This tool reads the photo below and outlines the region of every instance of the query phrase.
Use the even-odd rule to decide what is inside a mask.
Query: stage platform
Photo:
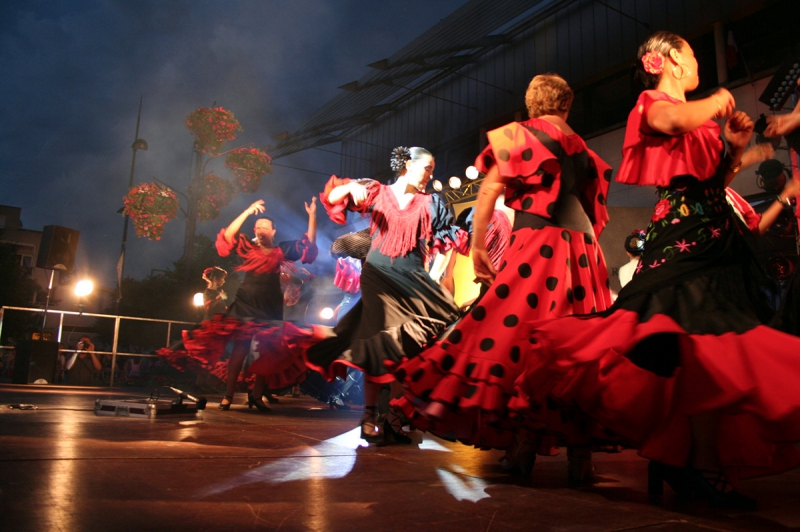
[[[431,531],[435,532],[508,531],[768,531],[800,529],[800,470],[743,483],[742,491],[760,500],[760,510],[750,513],[713,510],[703,505],[680,505],[668,494],[665,501],[651,502],[646,493],[646,462],[630,450],[617,454],[594,454],[599,483],[590,488],[568,489],[566,454],[538,459],[532,479],[512,479],[499,470],[500,451],[481,451],[414,432],[414,445],[369,446],[358,437],[359,410],[337,411],[309,397],[285,397],[266,415],[236,404],[230,411],[220,411],[213,396],[206,410],[194,417],[142,419],[94,415],[95,400],[145,399],[150,390],[64,387],[0,384],[0,531],[250,531]],[[34,410],[9,409],[8,404],[33,404]]]

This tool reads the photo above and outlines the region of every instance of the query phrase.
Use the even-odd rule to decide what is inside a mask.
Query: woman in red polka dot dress
[[[527,323],[531,341],[525,371],[517,383],[519,393],[508,406],[535,420],[542,405],[555,400],[575,405],[607,428],[636,444],[641,455],[651,460],[649,492],[660,495],[665,480],[679,495],[708,500],[713,506],[754,509],[755,501],[730,488],[738,479],[782,471],[800,463],[800,453],[793,442],[800,441],[800,339],[763,326],[771,311],[764,301],[762,274],[736,226],[724,192],[741,165],[741,156],[753,133],[753,122],[742,112],[733,112],[735,102],[728,90],[720,89],[707,98],[687,102],[684,94],[698,87],[698,63],[688,42],[673,33],[657,32],[639,48],[639,66],[646,88],[629,115],[618,182],[657,187],[658,195],[638,273],[620,292],[613,308],[597,315]],[[729,146],[726,155],[719,125],[711,119],[728,116],[723,135]]]
[[[514,390],[514,379],[522,371],[524,354],[529,350],[528,338],[519,332],[524,320],[582,314],[606,309],[611,304],[605,260],[596,240],[608,219],[605,203],[611,170],[566,123],[573,95],[567,83],[557,75],[534,76],[525,97],[531,119],[512,123],[487,133],[489,144],[475,164],[486,175],[480,190],[474,218],[472,249],[477,278],[491,287],[446,337],[400,368],[407,392],[399,403],[409,416],[417,413],[413,424],[440,436],[486,448],[508,448],[517,428],[508,424],[507,404]],[[495,201],[505,188],[506,205],[515,210],[513,232],[502,261],[496,273],[484,243]]]

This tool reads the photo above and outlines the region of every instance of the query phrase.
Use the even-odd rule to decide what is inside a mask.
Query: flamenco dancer
[[[227,296],[222,287],[224,285],[227,275],[227,271],[217,266],[213,266],[205,269],[202,275],[202,279],[208,283],[203,295],[204,299],[204,307],[205,319],[211,319],[214,315],[226,313],[228,309],[227,302]]]
[[[513,442],[517,427],[509,423],[507,405],[514,390],[514,379],[522,370],[529,344],[519,328],[525,320],[549,318],[606,309],[611,304],[606,264],[597,239],[608,219],[605,203],[611,170],[566,123],[574,94],[565,80],[554,74],[534,76],[525,94],[530,120],[510,123],[488,133],[489,144],[474,164],[486,175],[478,195],[472,239],[472,254],[477,278],[491,288],[447,336],[403,365],[398,373],[406,388],[404,398],[397,402],[410,417],[414,408],[418,413],[414,425],[442,437],[481,447],[507,449],[514,444],[505,464],[510,468],[520,467],[528,475],[535,455],[526,457],[526,464],[515,463],[530,449],[526,434],[518,433],[519,442]],[[494,266],[485,239],[497,199],[505,188],[506,205],[515,211],[513,231],[499,267]],[[580,483],[590,468],[590,452],[571,453],[571,479]]]
[[[791,442],[800,440],[800,395],[795,384],[800,378],[797,356],[800,340],[762,325],[770,310],[762,299],[758,267],[734,224],[724,191],[740,167],[740,158],[753,133],[753,122],[742,112],[733,112],[735,101],[725,88],[706,98],[687,102],[685,95],[698,86],[698,63],[689,44],[680,36],[664,31],[653,34],[638,50],[639,68],[646,87],[629,115],[618,182],[658,188],[658,199],[648,230],[640,270],[622,290],[612,309],[599,314],[528,323],[531,343],[524,374],[517,380],[518,395],[508,406],[534,420],[541,405],[551,399],[571,403],[609,429],[633,442],[650,462],[649,492],[661,495],[664,480],[682,497],[707,500],[714,506],[748,510],[756,507],[755,501],[733,489],[739,479],[783,471],[800,463],[800,451]],[[730,117],[724,126],[727,154],[715,118]]]
[[[444,248],[454,245],[456,230],[451,212],[439,196],[423,193],[432,176],[436,162],[430,152],[420,147],[397,147],[392,152],[391,167],[398,177],[392,185],[382,185],[375,181],[331,178],[320,197],[333,222],[345,223],[345,209],[371,215],[371,247],[361,272],[361,300],[339,322],[334,329],[335,335],[311,347],[306,353],[308,366],[331,380],[337,376],[344,378],[348,366],[365,372],[365,409],[361,424],[361,437],[370,442],[382,441],[385,435],[397,442],[410,443],[410,439],[402,433],[400,419],[392,408],[384,421],[378,419],[376,407],[379,390],[383,383],[392,383],[396,396],[400,390],[390,368],[408,357],[416,356],[423,345],[458,317],[458,310],[450,295],[430,278],[424,267],[428,245]]]
[[[283,294],[280,283],[281,265],[290,261],[313,262],[317,256],[316,237],[316,197],[304,205],[308,216],[308,232],[299,240],[274,243],[276,229],[272,219],[264,217],[256,219],[254,227],[255,239],[239,232],[246,218],[265,212],[264,201],[258,200],[252,204],[217,235],[216,246],[219,255],[224,257],[235,251],[243,261],[235,271],[245,271],[245,277],[238,289],[234,300],[226,312],[202,323],[200,328],[183,337],[186,351],[159,350],[159,355],[182,362],[187,358],[200,362],[203,367],[213,367],[212,374],[225,375],[226,393],[219,405],[219,410],[229,410],[244,362],[251,349],[260,356],[247,369],[256,376],[247,404],[264,413],[271,409],[262,401],[266,383],[275,388],[287,387],[302,379],[306,371],[301,354],[286,346],[285,336],[293,337],[292,345],[297,345],[304,337],[313,335],[283,321]],[[233,348],[226,368],[221,367],[220,359],[229,340],[233,340]]]

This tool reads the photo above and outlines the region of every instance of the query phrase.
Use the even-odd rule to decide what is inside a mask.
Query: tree
[[[13,306],[28,307],[37,298],[37,294],[42,290],[40,286],[30,275],[26,268],[20,264],[15,244],[0,243],[0,285],[0,306]],[[41,317],[30,313],[11,312],[4,314],[2,337],[9,338],[22,338],[28,330],[34,328],[36,320]]]

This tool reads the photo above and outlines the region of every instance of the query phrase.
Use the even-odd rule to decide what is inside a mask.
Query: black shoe
[[[382,427],[378,423],[376,419],[376,407],[365,407],[360,423],[361,432],[360,433],[360,437],[370,443],[380,443],[384,441],[384,432]]]
[[[272,410],[260,400],[256,400],[252,394],[248,394],[248,408],[251,409],[254,407],[260,412],[269,412]]]
[[[267,399],[268,403],[272,404],[276,404],[280,403],[280,400],[275,395],[271,393],[267,393],[265,396]]]
[[[717,471],[700,470],[690,466],[686,471],[693,487],[695,495],[699,498],[704,500],[708,500],[712,507],[718,508],[735,509],[743,511],[755,511],[757,508],[757,501],[734,490],[721,472]]]
[[[223,399],[229,401],[226,403],[220,402],[218,406],[220,410],[226,411],[230,410],[231,405],[233,397],[225,395]]]
[[[685,469],[676,467],[653,461],[650,461],[648,465],[648,494],[658,496],[663,495],[663,484],[666,482],[679,498],[689,499],[692,495],[692,488]]]
[[[383,423],[384,433],[388,443],[389,439],[395,443],[404,444],[411,444],[412,440],[402,429],[402,424],[400,416],[396,413],[395,409],[391,407]]]
[[[350,406],[343,403],[341,399],[331,396],[328,402],[330,409],[347,410],[351,410]]]

